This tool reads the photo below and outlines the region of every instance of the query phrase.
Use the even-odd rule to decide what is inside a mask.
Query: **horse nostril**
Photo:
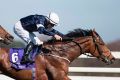
[[[114,62],[115,60],[115,58],[112,58],[111,61]]]

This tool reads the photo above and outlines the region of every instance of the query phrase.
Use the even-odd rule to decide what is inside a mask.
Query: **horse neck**
[[[79,39],[79,43],[81,47],[83,52],[81,53],[91,53],[92,49],[91,51],[91,47],[93,50],[94,44],[92,36],[86,36],[88,37],[83,37]]]
[[[91,44],[92,40],[91,42],[92,38],[90,37],[82,37],[80,38],[75,38],[73,41],[69,42],[60,42],[52,43],[52,46],[51,44],[49,45],[50,44],[45,45],[46,48],[50,50],[51,50],[51,54],[56,55],[67,58],[67,59],[71,61],[71,62],[79,56],[84,52],[89,52],[90,50]]]
[[[78,46],[77,47],[76,43],[72,42],[55,42],[55,43],[43,45],[46,46],[44,47],[50,50],[50,54],[55,55],[66,58],[71,61],[79,55],[80,55],[80,50]]]
[[[75,42],[74,45],[77,45],[71,48],[69,53],[66,55],[69,55],[68,58],[71,62],[72,61],[82,54],[86,53],[90,53],[91,49],[91,46],[93,46],[93,40],[91,36],[87,36],[89,37],[85,37],[77,38],[73,41]],[[72,52],[73,51],[75,52]]]

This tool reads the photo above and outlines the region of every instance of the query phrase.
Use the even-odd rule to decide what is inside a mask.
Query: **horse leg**
[[[60,59],[59,61],[59,59],[55,57],[49,57],[51,56],[47,57],[46,56],[46,61],[47,67],[46,65],[47,69],[47,71],[50,73],[47,75],[51,74],[50,78],[52,75],[52,79],[49,80],[70,80],[67,74],[68,74],[68,68],[69,64],[65,59],[65,62],[62,58],[62,60]],[[48,77],[49,77],[49,76],[48,75]]]
[[[57,71],[53,78],[55,79],[53,80],[71,80],[68,76],[64,71]]]
[[[35,80],[48,80],[48,79],[47,75],[45,71],[37,71],[36,78]]]
[[[63,78],[63,80],[72,80],[67,76],[69,75],[64,75]]]
[[[39,57],[38,55],[35,59],[36,71],[36,79],[34,80],[48,80],[48,77],[45,70],[46,69],[44,57],[39,55]]]
[[[48,71],[49,69],[49,73],[51,73],[52,79],[49,80],[72,80],[68,77],[67,73],[69,72],[66,72],[62,69],[58,69],[54,67],[53,66],[51,70],[49,67]],[[49,75],[49,74],[48,73],[48,75]]]

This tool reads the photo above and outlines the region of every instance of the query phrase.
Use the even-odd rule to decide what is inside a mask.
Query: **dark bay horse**
[[[65,36],[72,38],[72,39],[64,41],[64,38],[62,42],[60,41],[56,42],[53,41],[49,43],[44,44],[44,48],[45,47],[43,51],[44,54],[41,53],[41,55],[37,55],[35,59],[36,67],[36,80],[71,80],[68,77],[68,73],[69,69],[68,68],[70,63],[75,59],[82,54],[87,53],[89,53],[95,57],[98,58],[104,62],[108,64],[110,64],[114,61],[114,57],[112,55],[110,51],[105,44],[101,38],[96,31],[92,30],[90,30],[86,32],[82,30],[82,32],[80,29],[76,29],[76,31],[71,32]],[[9,54],[9,49],[5,48],[0,48],[0,65],[3,65],[0,68],[0,69],[3,73],[4,74],[17,80],[32,80],[32,70],[17,70],[11,67],[10,60],[9,62],[9,57],[8,52]]]

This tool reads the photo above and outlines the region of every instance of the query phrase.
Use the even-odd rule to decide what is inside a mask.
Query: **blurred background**
[[[15,35],[13,31],[13,27],[16,22],[21,18],[32,14],[37,14],[46,15],[50,12],[52,11],[57,13],[59,15],[60,19],[60,24],[54,28],[65,34],[70,31],[77,28],[87,29],[91,29],[95,28],[96,30],[112,50],[120,50],[120,35],[119,37],[120,31],[119,32],[120,28],[120,0],[70,0],[72,1],[66,0],[27,0],[9,0],[11,1],[6,0],[2,0],[1,2],[0,9],[0,25],[1,25],[10,33],[15,37],[15,41],[19,42],[23,41],[22,40]],[[24,46],[20,43],[17,47],[19,47]],[[116,46],[114,47],[113,48],[113,43]],[[25,44],[23,42],[21,43]],[[17,46],[15,45],[14,45],[15,47]]]

